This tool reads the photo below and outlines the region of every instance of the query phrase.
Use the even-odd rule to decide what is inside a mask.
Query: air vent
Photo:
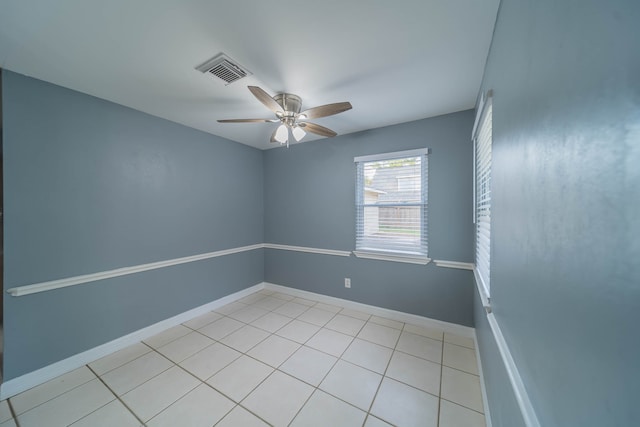
[[[252,73],[224,54],[220,53],[210,60],[201,65],[196,68],[197,70],[222,80],[226,85],[230,84],[247,76],[252,74]]]

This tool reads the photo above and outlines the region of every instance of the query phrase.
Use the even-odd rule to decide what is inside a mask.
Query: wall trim
[[[308,247],[295,246],[279,244],[266,243],[262,245],[264,248],[273,249],[294,251],[319,254],[339,256],[348,257],[352,254],[350,251],[335,250],[329,249],[324,249]]]
[[[440,329],[444,331],[466,337],[472,338],[476,335],[474,328],[412,314],[370,305],[344,299],[311,292],[266,282],[264,282],[264,288],[268,290],[275,291],[302,298],[313,299],[328,304],[337,305],[342,307],[360,311],[370,314],[380,316],[399,321],[426,327]]]
[[[159,333],[169,328],[180,324],[258,291],[264,289],[264,282],[255,285],[169,318],[88,350],[26,374],[9,380],[0,385],[0,399],[4,400],[59,376],[88,364],[105,356],[134,344]]]
[[[68,287],[151,270],[192,262],[253,250],[265,248],[345,257],[349,257],[352,253],[360,258],[425,265],[432,261],[429,257],[396,256],[363,251],[348,251],[266,243],[260,243],[251,245],[167,260],[93,273],[14,287],[5,291],[12,296],[16,297]],[[451,268],[472,269],[473,264],[452,261],[435,260],[436,266]]]
[[[527,427],[540,427],[539,421],[532,405],[516,364],[511,354],[498,323],[493,313],[488,313],[487,318],[504,364],[514,392],[517,401],[524,420]]]
[[[484,308],[487,313],[492,313],[491,300],[489,294],[483,281],[481,277],[476,268],[473,269],[476,286],[481,299],[482,304]]]
[[[483,371],[483,366],[479,350],[477,334],[477,330],[474,334],[475,350],[477,366],[480,379],[481,391],[483,402],[483,407],[486,424],[486,427],[492,427],[492,422],[490,413],[490,409],[488,401],[488,397],[485,383],[485,379]]]
[[[472,263],[462,262],[455,261],[439,260],[434,260],[435,265],[439,267],[440,267],[469,270],[474,270],[476,264]]]
[[[207,259],[263,248],[263,243],[227,249],[185,257],[121,268],[89,274],[60,279],[15,287],[7,290],[6,292],[15,297],[67,287],[141,272],[187,263]]]

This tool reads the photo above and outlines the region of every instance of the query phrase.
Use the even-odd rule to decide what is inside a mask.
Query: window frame
[[[490,311],[490,298],[491,246],[491,187],[493,139],[492,125],[493,111],[493,90],[488,90],[481,98],[479,103],[472,133],[473,147],[473,217],[475,242],[474,247],[474,274],[484,306]],[[488,232],[482,232],[481,223],[478,212],[481,199],[483,203],[487,204],[489,214],[484,216],[489,220],[483,219],[482,223],[488,223],[489,227]],[[478,187],[481,180],[479,173],[488,173],[488,199],[486,192],[482,192]],[[487,139],[480,139],[488,122],[491,129]],[[481,263],[479,257],[479,253],[484,253],[486,261]],[[485,152],[484,156],[479,156],[480,151]],[[488,144],[488,146],[478,146],[481,144]],[[482,233],[484,238],[479,238]]]
[[[428,210],[428,156],[431,151],[427,148],[416,149],[354,157],[354,162],[356,166],[356,195],[355,199],[356,215],[356,231],[355,248],[353,252],[357,257],[373,259],[427,265],[431,260],[428,256],[428,222],[427,218]],[[421,157],[420,176],[424,189],[421,185],[421,199],[419,203],[405,203],[391,204],[387,206],[420,206],[420,248],[416,251],[404,251],[371,247],[360,247],[360,240],[363,233],[363,223],[365,203],[364,202],[364,194],[366,190],[366,185],[360,174],[364,172],[364,164],[372,162],[401,159],[412,157]]]

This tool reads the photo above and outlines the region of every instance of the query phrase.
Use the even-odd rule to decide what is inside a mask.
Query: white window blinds
[[[393,153],[359,157],[355,158],[357,174],[356,185],[356,251],[377,251],[391,253],[395,255],[427,256],[427,205],[428,149],[420,149]]]
[[[490,92],[479,109],[479,120],[474,134],[475,156],[475,197],[476,249],[475,263],[477,275],[488,296],[490,288],[490,269],[491,205],[491,171],[492,149],[492,105]]]

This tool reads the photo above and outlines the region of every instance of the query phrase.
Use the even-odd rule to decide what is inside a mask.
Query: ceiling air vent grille
[[[195,68],[202,72],[218,78],[225,82],[226,85],[234,82],[252,74],[252,73],[224,54],[221,53],[210,60]]]

